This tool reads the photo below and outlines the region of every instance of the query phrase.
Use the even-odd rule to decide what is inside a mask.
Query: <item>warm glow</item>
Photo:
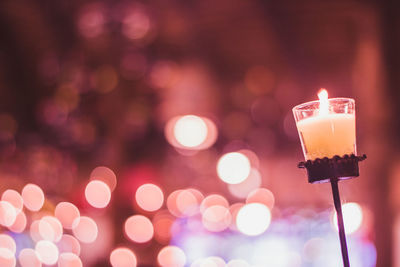
[[[41,262],[38,257],[38,255],[34,249],[29,248],[25,248],[20,251],[18,258],[19,264],[20,262],[21,267],[40,267],[42,266]]]
[[[236,223],[237,217],[237,215],[240,210],[245,204],[243,203],[234,203],[236,204],[232,204],[229,208],[229,211],[231,215],[231,223],[229,227],[232,230],[238,231]]]
[[[204,260],[205,259],[200,258],[198,259],[195,260],[195,262],[194,260],[190,266],[191,267],[200,267]]]
[[[193,188],[182,190],[177,190],[173,192],[168,196],[166,205],[168,209],[171,214],[177,217],[181,217],[192,216],[196,214],[199,210],[200,203],[203,201],[204,197],[202,193],[198,190]],[[225,199],[221,196],[225,201]]]
[[[202,222],[204,227],[208,230],[214,232],[218,232],[222,231],[226,229],[230,226],[231,220],[231,215],[228,208],[227,208],[223,206],[216,205],[210,207],[205,210],[202,216]]]
[[[360,205],[356,203],[350,202],[351,203],[346,203],[342,205],[342,210],[345,229],[345,233],[347,234],[351,234],[358,230],[361,226],[363,221],[363,214],[362,209]],[[336,230],[338,230],[337,215],[335,211],[333,218],[333,223],[334,225]]]
[[[188,115],[184,116],[177,116],[170,119],[167,123],[164,130],[167,141],[173,146],[179,149],[186,150],[185,152],[181,151],[181,153],[187,154],[187,150],[203,150],[208,148],[214,144],[217,138],[218,134],[218,129],[213,121],[205,117],[200,117],[192,115]]]
[[[196,198],[198,203],[201,203],[203,201],[204,197],[204,196],[201,191],[198,190],[194,188],[188,188],[187,190],[191,192]]]
[[[303,249],[303,257],[306,261],[311,262],[315,261],[319,258],[323,258],[324,257],[324,253],[326,250],[326,240],[323,239],[318,237],[315,237],[310,239],[304,244]]]
[[[206,140],[207,136],[207,126],[203,119],[197,116],[191,115],[187,115],[180,118],[176,123],[174,127],[174,135],[178,143],[183,146],[188,148],[192,148],[200,145]]]
[[[142,10],[138,8],[128,13],[123,19],[122,32],[127,38],[135,40],[144,38],[147,35],[151,28],[151,21],[148,15]]]
[[[229,261],[226,266],[227,267],[250,267],[250,265],[244,260],[239,259],[236,259]]]
[[[154,237],[159,243],[164,244],[168,244],[169,241],[171,237],[171,229],[175,220],[175,216],[174,218],[168,211],[164,210],[159,212],[154,216],[152,221],[154,226]]]
[[[232,152],[224,155],[220,158],[217,164],[217,172],[220,179],[229,184],[237,184],[242,182],[249,176],[251,169],[251,165],[249,159],[243,154],[236,152]]]
[[[75,254],[79,256],[80,255],[81,247],[79,241],[74,237],[70,235],[66,234],[64,234],[61,239],[57,244],[57,246],[59,250],[60,253],[64,253],[69,252]]]
[[[328,93],[326,89],[322,88],[321,88],[318,94],[319,102],[320,100],[319,114],[322,115],[327,115],[329,112],[329,108]]]
[[[265,232],[269,226],[271,221],[271,215],[270,211],[267,206],[259,203],[250,203],[252,204],[247,204],[242,207],[239,211],[237,215],[236,224],[239,231],[246,235],[253,236],[259,235]]]
[[[16,233],[20,233],[24,231],[26,227],[27,223],[27,219],[25,213],[22,211],[16,215],[16,218],[14,222],[11,226],[8,227],[9,230]]]
[[[2,201],[6,201],[13,205],[17,212],[17,213],[21,211],[23,207],[23,201],[22,196],[16,191],[11,189],[7,189],[9,190],[4,191],[1,198]]]
[[[155,211],[161,208],[163,204],[164,200],[164,195],[161,189],[157,186],[153,184],[144,184],[139,187],[136,192],[135,197],[136,201],[140,208],[141,208],[146,211]]]
[[[73,223],[72,230],[75,237],[80,241],[84,243],[91,243],[95,241],[97,237],[98,233],[98,228],[96,222],[92,219],[88,217],[84,216],[80,216],[82,217],[76,219]]]
[[[111,191],[115,191],[114,190],[116,187],[117,183],[117,179],[115,174],[110,168],[103,166],[98,166],[100,167],[96,167],[91,173],[90,176],[91,180],[98,180],[102,181],[107,184]]]
[[[13,253],[15,254],[16,250],[16,244],[14,240],[11,236],[4,234],[0,234],[0,248],[5,248],[9,250]]]
[[[99,180],[91,180],[87,185],[85,189],[85,195],[86,199],[90,205],[96,208],[104,208],[109,204],[111,197],[111,191],[107,184]]]
[[[187,216],[192,216],[196,214],[199,210],[200,202],[199,204],[198,199],[192,191],[188,190],[183,190],[177,195],[176,202],[178,210],[184,215]]]
[[[216,256],[211,256],[213,257],[208,257],[199,261],[198,266],[201,267],[226,267],[226,265],[225,261],[221,258]],[[192,265],[191,267],[193,267]]]
[[[202,202],[200,206],[200,209],[201,213],[204,213],[206,209],[212,206],[216,206],[217,205],[222,206],[226,208],[229,208],[229,203],[226,199],[226,198],[221,195],[217,194],[210,194],[212,195],[208,195]]]
[[[265,188],[258,188],[249,193],[248,197],[246,199],[246,204],[255,203],[259,203],[263,204],[269,208],[270,209],[272,209],[274,205],[275,201],[275,199],[273,193],[269,190]]]
[[[42,189],[38,186],[34,184],[27,184],[23,189],[21,194],[26,208],[31,211],[37,211],[41,209],[44,203],[45,198]]]
[[[56,263],[58,259],[59,255],[59,252],[57,246],[53,243],[49,241],[45,240],[41,240],[36,243],[35,250],[37,254],[39,259],[43,264],[52,265]]]
[[[8,202],[4,201],[0,201],[0,225],[2,225],[6,227],[12,226],[14,223],[16,219],[17,214],[15,209],[13,205],[12,205]]]
[[[174,246],[166,246],[160,251],[157,257],[158,263],[163,267],[182,267],[185,265],[186,261],[186,256],[183,250],[178,247]]]
[[[30,227],[30,231],[29,232],[31,237],[34,242],[37,242],[42,239],[42,238],[39,232],[39,226],[40,220],[35,220],[31,223]]]
[[[81,259],[76,255],[72,253],[66,252],[68,253],[61,253],[59,257],[58,263],[58,267],[82,267],[83,265]]]
[[[255,169],[259,169],[260,165],[260,160],[256,153],[254,151],[247,149],[241,149],[237,151],[237,152],[242,154],[246,156],[250,162],[251,166]]]
[[[256,169],[252,168],[250,173],[247,179],[246,178],[243,182],[236,184],[229,184],[228,187],[229,192],[234,196],[238,198],[245,198],[247,197],[249,193],[258,188],[261,186],[262,180],[260,172]]]
[[[45,216],[39,220],[39,233],[42,239],[54,242],[58,242],[61,238],[63,233],[62,225],[58,219],[52,216]]]
[[[136,267],[137,265],[137,260],[135,254],[129,249],[124,247],[120,247],[113,250],[110,255],[110,262],[112,266],[113,267]]]
[[[72,229],[72,225],[75,219],[76,219],[80,217],[80,213],[78,209],[74,204],[67,202],[61,202],[56,205],[55,210],[55,217],[61,222],[62,226],[66,229]]]
[[[154,230],[153,225],[150,220],[146,217],[142,215],[133,215],[126,220],[124,225],[124,229],[125,233],[129,239],[135,242],[139,243],[143,243],[147,242],[151,240],[154,234]]]
[[[103,32],[104,28],[105,20],[106,20],[104,15],[101,9],[100,8],[96,8],[92,7],[94,8],[87,9],[81,12],[81,13],[78,19],[78,25],[79,31],[83,36],[87,38],[91,38],[95,37],[99,35]]]
[[[177,200],[178,195],[184,190],[174,190],[168,197],[166,203],[168,209],[171,214],[177,217],[184,217],[184,214],[178,209]]]
[[[0,266],[5,267],[15,267],[16,263],[16,260],[13,252],[6,248],[0,248]]]

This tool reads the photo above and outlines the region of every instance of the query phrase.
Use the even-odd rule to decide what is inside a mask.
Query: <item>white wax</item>
[[[336,155],[341,156],[356,153],[355,122],[355,114],[328,114],[326,115],[320,115],[313,117],[307,118],[297,122],[297,126],[305,155],[306,160],[313,160],[317,158],[321,158],[326,157],[330,158]]]

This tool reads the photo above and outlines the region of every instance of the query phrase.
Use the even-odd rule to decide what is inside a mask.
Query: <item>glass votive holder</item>
[[[348,98],[333,98],[327,99],[323,103],[319,100],[307,102],[294,107],[293,112],[303,151],[306,160],[314,160],[318,158],[322,159],[323,157],[331,158],[336,155],[341,157],[345,155],[356,154],[356,141],[355,118],[355,103],[354,99]]]

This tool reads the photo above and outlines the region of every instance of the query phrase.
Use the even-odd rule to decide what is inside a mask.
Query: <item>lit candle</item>
[[[296,120],[297,127],[301,141],[304,154],[306,160],[313,160],[326,157],[331,158],[336,155],[343,156],[346,154],[356,154],[355,116],[355,103],[353,99],[349,98],[336,98],[328,99],[328,92],[323,88],[318,95],[320,100],[308,102],[297,106],[292,109]]]

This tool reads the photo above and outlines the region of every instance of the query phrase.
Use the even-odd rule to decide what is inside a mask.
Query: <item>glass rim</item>
[[[299,110],[304,111],[308,111],[313,110],[316,108],[311,108],[305,109],[304,107],[319,103],[321,101],[319,100],[315,100],[307,102],[295,106],[295,107],[292,108],[292,111],[295,112]],[[329,102],[337,100],[345,100],[352,103],[355,103],[355,100],[352,98],[339,97],[335,98],[328,98],[328,100]]]

